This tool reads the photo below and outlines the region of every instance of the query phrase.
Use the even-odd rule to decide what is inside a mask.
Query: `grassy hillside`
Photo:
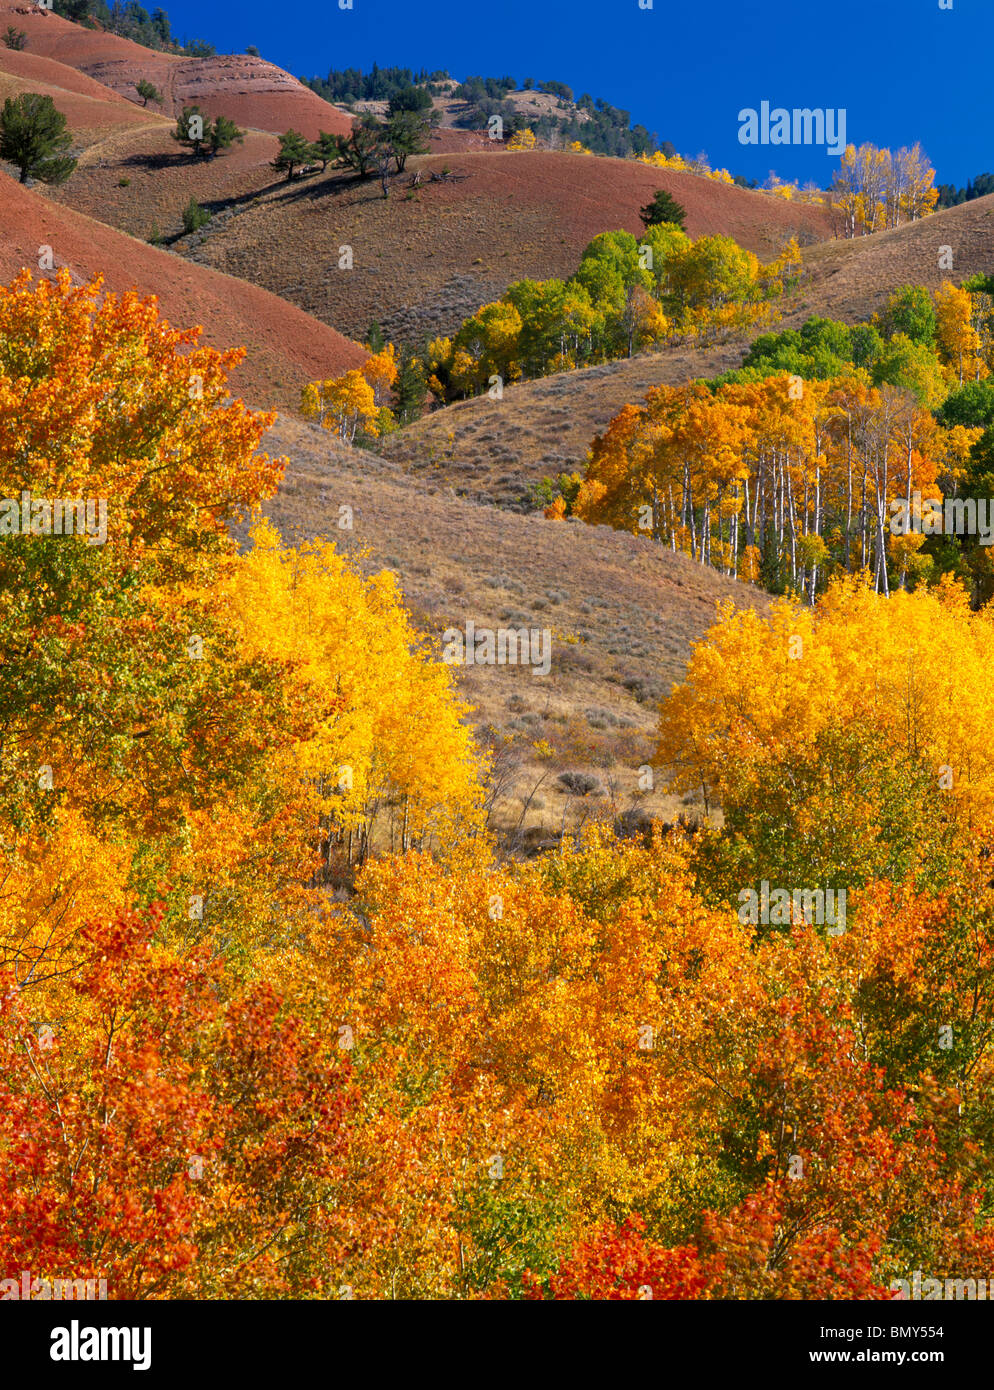
[[[364,349],[260,288],[188,262],[132,238],[47,199],[0,173],[4,236],[0,243],[0,279],[7,283],[25,266],[38,275],[39,246],[50,245],[56,267],[67,267],[77,283],[102,273],[108,288],[120,292],[133,288],[158,296],[163,313],[179,328],[198,323],[205,328],[205,341],[218,348],[246,345],[249,355],[233,379],[233,386],[254,404],[284,406],[299,403],[300,382],[314,376],[338,373],[363,361]]]
[[[505,387],[502,401],[491,401],[487,395],[456,403],[430,414],[384,440],[383,452],[415,471],[433,477],[461,493],[515,509],[530,509],[529,489],[544,476],[581,469],[590,441],[626,403],[639,400],[650,386],[665,382],[675,385],[695,377],[712,375],[739,366],[747,337],[708,349],[682,348],[623,359]]]
[[[103,140],[123,132],[133,133],[157,126],[166,127],[166,121],[153,109],[144,109],[70,66],[34,52],[11,50],[3,46],[0,50],[0,103],[8,98],[15,98],[25,91],[51,96],[57,107],[66,117],[77,150],[88,150]]]
[[[196,253],[203,262],[262,285],[353,336],[362,336],[374,318],[393,339],[420,344],[425,334],[450,333],[483,303],[498,296],[517,278],[565,277],[575,270],[581,251],[596,234],[615,227],[640,232],[639,209],[663,186],[685,207],[691,236],[724,233],[768,260],[801,225],[820,237],[828,234],[827,216],[820,208],[790,205],[770,196],[686,174],[662,172],[634,161],[558,153],[498,151],[426,156],[409,161],[410,171],[422,170],[423,184],[415,190],[399,179],[386,200],[378,183],[333,173],[275,189],[209,239]],[[341,243],[354,247],[355,269],[347,274],[334,270]],[[430,174],[448,167],[466,178],[454,183],[430,183]]]
[[[639,401],[649,387],[716,375],[738,366],[754,332],[707,349],[678,347],[506,387],[500,402],[483,395],[431,413],[388,439],[383,450],[412,468],[438,477],[466,494],[514,507],[528,507],[529,487],[544,476],[582,468],[589,444],[624,404]],[[796,327],[814,314],[853,323],[870,318],[898,286],[917,282],[936,290],[949,273],[938,269],[940,246],[954,247],[954,279],[994,271],[994,200],[991,196],[941,212],[919,222],[856,240],[828,242],[804,249],[805,274],[798,292],[785,303],[781,327]]]
[[[270,165],[279,145],[274,135],[256,131],[247,132],[245,140],[214,160],[194,159],[171,139],[172,123],[161,122],[130,132],[113,134],[85,151],[71,180],[61,187],[45,190],[45,196],[146,241],[154,228],[170,240],[182,233],[182,210],[192,197],[220,219],[212,223],[209,234],[214,234],[226,218],[245,210],[260,195],[281,185]],[[187,242],[173,248],[182,252]]]
[[[946,278],[958,283],[973,274],[994,272],[994,194],[961,205],[939,211],[917,222],[851,240],[830,241],[804,250],[806,277],[795,307],[785,319],[788,327],[813,313],[851,322],[866,319],[879,309],[894,289],[905,284],[922,284],[935,291]],[[953,270],[940,269],[940,248],[949,246],[953,253]]]
[[[659,698],[682,676],[691,648],[715,619],[717,601],[732,596],[739,604],[766,607],[765,596],[650,542],[602,527],[547,522],[540,516],[522,516],[457,497],[451,489],[368,452],[349,450],[315,427],[283,416],[265,439],[267,451],[287,455],[290,464],[280,493],[266,509],[287,539],[329,534],[343,550],[361,556],[366,570],[394,570],[417,623],[440,644],[447,626],[524,626],[552,631],[552,665],[548,677],[514,666],[474,666],[460,671],[460,691],[476,708],[475,723],[485,741],[496,749],[507,778],[494,818],[506,829],[515,827],[532,788],[541,783],[520,824],[525,843],[536,844],[586,817],[627,812],[637,800],[642,809],[667,818],[692,809],[658,793],[638,794],[638,769],[650,754]],[[557,779],[569,772],[587,773],[603,790],[583,797],[567,792]],[[353,508],[353,530],[339,529],[341,506]],[[543,761],[533,746],[546,739],[555,755]]]

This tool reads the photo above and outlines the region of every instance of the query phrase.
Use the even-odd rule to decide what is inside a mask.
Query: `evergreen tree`
[[[14,98],[7,98],[0,113],[0,158],[18,167],[21,184],[31,177],[48,184],[60,184],[67,181],[78,161],[67,153],[72,143],[65,116],[56,108],[50,96],[33,93],[24,93]]]
[[[397,377],[394,387],[396,417],[402,424],[406,424],[419,417],[423,410],[427,392],[426,377],[423,365],[411,350],[404,349],[401,355]]]
[[[210,120],[198,105],[184,107],[182,113],[177,119],[177,125],[171,136],[177,142],[189,147],[195,156],[200,155],[211,128]]]
[[[433,104],[430,93],[423,87],[412,86],[398,89],[390,98],[387,116],[391,117],[401,112],[410,112],[415,113],[431,110]]]
[[[338,137],[328,132],[320,131],[317,141],[311,146],[311,157],[318,159],[321,163],[322,173],[326,170],[328,162],[337,157],[338,149]]]
[[[781,595],[787,591],[784,558],[773,537],[765,544],[761,544],[760,579],[761,584],[769,593]]]
[[[403,109],[391,113],[384,128],[384,139],[391,155],[394,159],[397,172],[403,172],[408,156],[427,153],[429,149],[428,138],[431,126],[437,122],[437,113],[431,112],[436,121],[423,112]]]
[[[665,189],[658,189],[648,204],[640,209],[640,217],[645,227],[666,223],[674,224],[685,230],[686,211]]]
[[[337,137],[338,162],[343,166],[354,169],[361,178],[367,178],[383,154],[384,140],[384,128],[374,114],[366,113],[354,119],[350,135]]]
[[[168,15],[162,8],[157,8],[152,12],[151,25],[161,43],[167,46],[171,41],[171,28]]]
[[[73,22],[81,23],[88,17],[90,10],[90,0],[54,0],[53,9],[56,14]]]
[[[192,196],[182,213],[182,220],[184,232],[191,233],[198,231],[211,220],[211,213],[200,205]]]
[[[147,106],[149,100],[153,100],[157,103],[161,103],[163,99],[161,93],[152,83],[145,79],[141,79],[135,86],[137,93],[142,99],[143,106]]]
[[[311,157],[313,147],[301,133],[292,128],[279,137],[279,152],[271,164],[274,169],[286,172],[288,182],[292,178],[296,167],[305,164]]]
[[[239,129],[231,119],[220,114],[211,126],[209,132],[205,132],[207,149],[212,158],[221,150],[230,148],[234,142],[243,143],[245,136],[245,132]]]

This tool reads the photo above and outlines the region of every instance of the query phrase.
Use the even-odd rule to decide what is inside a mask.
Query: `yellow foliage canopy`
[[[322,824],[339,837],[355,831],[365,846],[379,821],[389,821],[390,842],[400,849],[412,843],[443,845],[478,826],[480,789],[467,708],[453,698],[450,668],[430,660],[426,645],[414,634],[389,571],[366,579],[349,566],[329,541],[318,540],[293,549],[284,547],[271,524],[262,521],[252,532],[253,543],[230,578],[230,602],[243,647],[250,657],[288,664],[314,722],[305,737],[286,751],[287,769],[314,788]]]

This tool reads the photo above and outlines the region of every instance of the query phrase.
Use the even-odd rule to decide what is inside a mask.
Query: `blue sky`
[[[177,35],[209,39],[220,52],[238,52],[253,43],[265,57],[299,76],[324,75],[330,67],[392,65],[448,69],[456,78],[471,73],[560,80],[620,107],[687,155],[705,151],[713,163],[762,181],[772,168],[782,177],[825,183],[838,161],[816,147],[752,147],[740,145],[738,111],[769,101],[772,106],[845,109],[848,139],[896,148],[919,139],[937,170],[937,181],[964,184],[969,177],[994,168],[994,86],[984,74],[994,50],[994,0],[952,0],[953,10],[940,10],[938,0],[678,0],[652,0],[653,10],[639,10],[638,0],[426,0],[353,0],[354,9],[342,11],[337,0],[301,0],[283,5],[266,0],[162,0]]]

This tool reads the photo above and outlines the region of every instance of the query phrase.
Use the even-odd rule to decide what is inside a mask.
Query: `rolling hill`
[[[647,539],[599,527],[545,521],[541,515],[522,516],[460,498],[435,478],[420,478],[376,454],[349,449],[317,427],[282,415],[264,441],[267,452],[286,455],[290,462],[281,492],[265,508],[286,539],[303,540],[326,534],[370,571],[388,568],[396,574],[416,624],[434,639],[437,654],[446,627],[509,625],[551,630],[552,664],[547,678],[515,665],[458,668],[460,694],[475,707],[473,723],[506,763],[507,784],[497,814],[503,825],[515,825],[531,788],[542,786],[521,822],[526,843],[534,845],[557,835],[563,818],[572,826],[595,806],[619,813],[633,807],[639,768],[650,754],[658,700],[682,676],[691,647],[715,620],[717,602],[731,597],[740,605],[767,607],[763,592],[727,579]],[[560,771],[587,772],[601,784],[606,796],[570,797],[556,784]],[[638,798],[641,809],[671,819],[681,806],[659,792]],[[339,529],[340,506],[353,508],[353,530]],[[544,739],[556,753],[543,760],[534,746]]]
[[[697,377],[714,375],[738,366],[750,339],[743,337],[707,349],[684,347],[640,355],[504,387],[503,400],[493,402],[486,395],[455,403],[427,415],[384,440],[381,451],[417,473],[436,478],[462,495],[516,510],[531,510],[531,485],[560,472],[582,471],[591,440],[627,402],[638,402],[649,387],[663,383],[678,384]]]
[[[389,338],[420,345],[425,336],[454,332],[463,319],[519,278],[566,277],[575,270],[582,250],[597,233],[617,227],[640,232],[639,209],[663,186],[685,206],[690,235],[728,234],[763,258],[771,259],[800,227],[816,238],[829,235],[828,215],[818,207],[789,204],[764,194],[686,174],[661,171],[631,160],[537,151],[517,152],[495,149],[450,155],[430,154],[409,161],[407,177],[396,180],[387,200],[376,182],[335,173],[279,186],[209,237],[196,252],[197,260],[262,285],[353,336],[362,336],[375,318]],[[347,274],[334,271],[342,243],[353,246],[355,269]],[[447,167],[460,177],[458,182],[430,182]],[[408,186],[415,171],[422,173],[421,187]]]
[[[0,48],[0,102],[28,91],[51,96],[57,107],[66,117],[77,149],[86,149],[115,133],[144,129],[152,125],[166,126],[166,121],[153,110],[144,109],[70,66],[33,52]]]
[[[0,245],[0,278],[37,265],[39,246],[48,245],[78,283],[102,272],[110,289],[157,293],[164,315],[179,326],[201,321],[216,347],[246,343],[249,356],[231,384],[254,404],[296,410],[302,381],[357,366],[365,352],[332,325],[351,324],[358,333],[376,316],[390,329],[457,325],[461,317],[523,275],[569,274],[590,237],[610,226],[640,227],[637,209],[664,185],[685,203],[691,232],[726,231],[770,255],[796,227],[799,211],[758,194],[615,159],[499,150],[476,133],[446,128],[431,154],[411,162],[424,181],[408,198],[399,179],[387,201],[377,186],[339,173],[287,183],[269,167],[277,146],[269,130],[308,124],[284,105],[277,121],[253,85],[243,110],[232,101],[237,84],[260,60],[179,60],[41,14],[24,16],[30,48],[0,53],[2,91],[46,91],[69,119],[80,162],[63,188],[23,187],[0,173],[6,237]],[[649,757],[657,700],[682,674],[691,643],[702,637],[723,597],[763,606],[766,598],[645,541],[600,528],[560,525],[457,497],[431,466],[424,470],[416,432],[414,466],[343,446],[326,433],[283,413],[265,446],[290,458],[286,482],[268,510],[289,539],[329,532],[367,568],[393,568],[417,623],[434,638],[463,623],[550,628],[554,654],[549,680],[511,666],[462,669],[458,681],[482,736],[507,769],[497,820],[520,825],[526,845],[540,843],[592,813],[629,810],[636,798],[638,768]],[[170,139],[172,112],[191,99],[249,126],[245,141],[214,160],[193,160]],[[190,197],[212,209],[215,218],[204,236],[174,243],[185,257],[148,245],[150,226],[172,234]],[[130,98],[137,77],[146,76],[165,92],[165,115]],[[601,788],[588,796],[568,795],[556,781],[562,770],[588,774]],[[671,818],[681,807],[661,795],[638,796],[640,808]],[[223,107],[185,85],[191,74],[225,94]],[[356,272],[337,272],[338,246],[346,240],[355,248]],[[337,530],[338,508],[344,500],[355,509],[355,532]],[[449,155],[461,182],[431,182]],[[328,129],[334,109],[301,87]],[[811,236],[825,232],[814,209],[802,210]],[[505,466],[497,448],[488,451],[494,469]],[[542,741],[554,750],[550,760],[535,750]]]
[[[195,59],[150,50],[123,37],[69,22],[47,10],[9,0],[0,0],[0,28],[12,23],[27,34],[27,52],[72,67],[125,98],[137,101],[133,85],[143,78],[153,83],[163,95],[162,112],[175,117],[185,105],[199,104],[210,116],[226,115],[243,127],[281,132],[292,126],[314,139],[320,128],[342,134],[350,128],[349,115],[324,101],[287,72],[261,59],[242,54]]]
[[[109,288],[157,294],[164,315],[179,326],[201,322],[215,347],[246,344],[249,356],[231,383],[250,403],[283,411],[265,446],[289,457],[287,480],[268,510],[289,539],[329,534],[367,568],[394,569],[416,622],[438,642],[445,628],[467,623],[549,628],[555,653],[548,681],[514,667],[464,668],[458,678],[482,735],[509,767],[500,816],[538,843],[597,807],[621,811],[634,804],[638,767],[648,758],[658,699],[682,675],[692,643],[703,637],[721,598],[763,607],[767,597],[653,543],[606,528],[547,522],[530,508],[529,487],[544,475],[579,468],[592,438],[623,405],[659,382],[677,383],[737,366],[751,334],[705,349],[680,347],[506,388],[502,402],[482,397],[440,410],[382,441],[380,452],[354,451],[293,416],[303,381],[337,374],[363,361],[359,338],[375,318],[392,340],[420,344],[428,334],[448,333],[515,279],[570,275],[590,238],[611,227],[640,232],[639,208],[663,187],[684,206],[690,235],[726,234],[767,260],[794,234],[804,242],[805,278],[783,317],[785,327],[818,313],[852,322],[869,317],[900,283],[940,284],[939,247],[953,246],[957,280],[974,271],[994,272],[993,197],[976,201],[855,243],[834,241],[826,210],[624,159],[545,151],[510,152],[450,123],[383,196],[378,182],[335,171],[288,182],[271,169],[278,131],[347,131],[350,118],[278,68],[245,55],[192,60],[158,52],[8,0],[0,0],[0,25],[12,22],[29,33],[26,52],[0,51],[0,96],[45,91],[67,116],[80,160],[75,176],[62,188],[22,187],[1,172],[0,279],[37,266],[43,244],[81,281],[102,272]],[[245,127],[246,140],[215,160],[193,159],[169,138],[175,113],[194,102]],[[190,197],[215,213],[203,234],[174,241],[175,255],[147,244],[152,224],[171,237]],[[569,799],[555,781],[562,770],[588,773],[604,795]],[[143,76],[163,91],[161,107],[139,105],[133,86]],[[678,806],[650,795],[641,807],[671,818]],[[354,510],[355,531],[338,530],[338,508],[345,502]],[[341,245],[353,247],[354,270],[337,269]]]
[[[461,493],[515,507],[527,507],[529,487],[544,476],[581,468],[591,441],[626,402],[638,402],[650,386],[716,375],[739,366],[754,332],[706,349],[677,347],[506,387],[500,402],[483,395],[431,413],[385,441],[384,451],[408,466],[443,478]],[[994,199],[994,194],[935,214],[923,220],[864,238],[818,244],[804,250],[805,275],[799,290],[786,305],[780,328],[796,327],[815,314],[853,323],[870,318],[899,286],[915,282],[936,290],[950,274],[939,269],[940,247],[953,247],[955,280],[977,273],[994,274]]]
[[[246,55],[192,60],[155,52],[121,37],[76,25],[42,10],[21,15],[11,0],[0,0],[0,24],[5,12],[28,32],[28,51],[0,53],[0,80],[9,92],[34,89],[50,93],[75,134],[81,163],[72,181],[46,196],[140,238],[179,235],[181,211],[191,197],[218,215],[202,236],[175,246],[201,263],[261,286],[352,337],[363,337],[374,318],[394,340],[420,344],[426,335],[454,332],[463,318],[517,279],[569,275],[592,236],[614,226],[640,232],[639,208],[662,186],[683,204],[692,236],[723,232],[768,260],[792,233],[809,242],[830,235],[826,211],[687,174],[661,171],[631,160],[543,151],[509,152],[477,133],[446,127],[434,136],[432,153],[409,161],[409,174],[395,178],[386,200],[378,183],[335,172],[287,183],[269,167],[278,146],[270,133],[293,125],[307,134],[348,128],[350,117],[283,72]],[[172,113],[196,100],[211,114],[222,110],[249,131],[244,142],[214,160],[193,159],[170,139]],[[144,76],[165,93],[161,108],[139,106],[133,85]],[[339,246],[353,247],[354,270],[338,274]],[[456,181],[432,181],[451,167]],[[408,186],[419,171],[421,187]]]
[[[108,136],[85,151],[71,180],[64,186],[43,190],[46,197],[145,241],[151,238],[154,228],[167,239],[182,235],[182,211],[191,198],[222,218],[211,224],[210,236],[223,224],[223,217],[235,216],[261,194],[283,185],[270,166],[279,146],[275,136],[257,131],[247,131],[244,141],[214,159],[194,159],[171,138],[172,125],[162,122]],[[188,242],[174,247],[181,252]]]
[[[939,211],[919,221],[851,240],[832,241],[808,248],[804,254],[807,275],[796,305],[784,322],[791,325],[814,313],[850,322],[866,319],[879,309],[893,290],[904,284],[922,284],[935,291],[946,278],[958,283],[974,273],[994,273],[994,194]],[[940,269],[940,250],[948,246],[953,252],[953,270]]]
[[[136,287],[143,295],[157,294],[163,315],[180,328],[199,322],[205,328],[205,341],[218,348],[245,345],[249,354],[232,379],[233,388],[258,405],[297,408],[301,383],[311,377],[333,375],[361,363],[366,350],[261,288],[196,265],[144,243],[46,199],[0,172],[0,204],[3,208],[3,236],[0,240],[0,281],[8,282],[25,266],[38,276],[39,247],[51,246],[56,267],[67,267],[78,283],[102,273],[108,289],[120,292]]]

